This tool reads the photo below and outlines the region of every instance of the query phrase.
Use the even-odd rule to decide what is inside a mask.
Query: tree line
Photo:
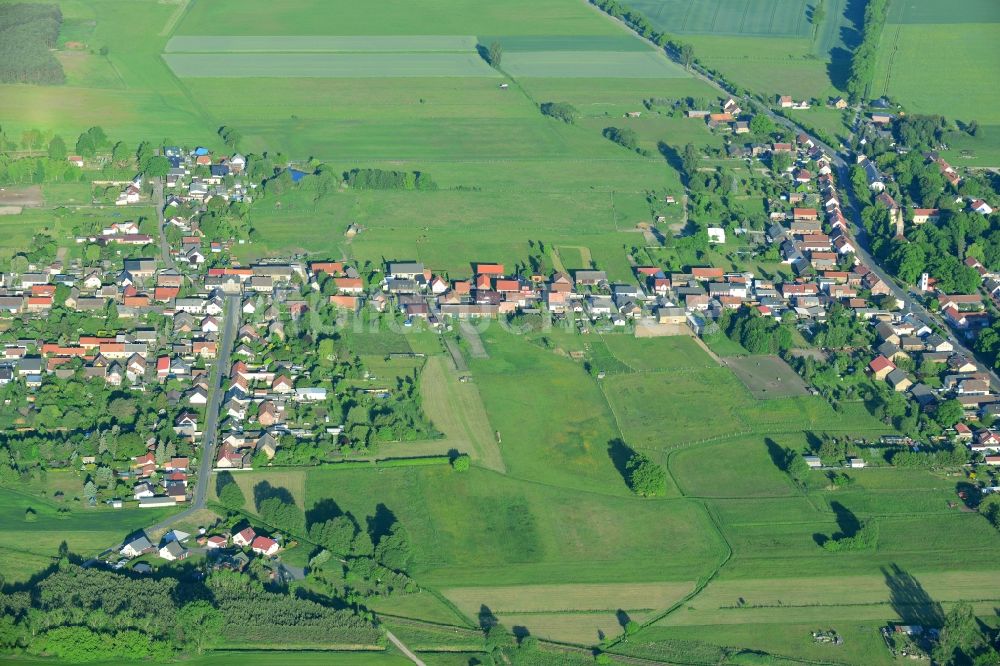
[[[437,189],[437,185],[428,174],[418,171],[407,172],[391,170],[360,168],[356,168],[344,173],[343,178],[347,185],[357,189],[380,190],[432,190]]]
[[[846,86],[848,94],[853,102],[858,102],[866,96],[874,75],[877,58],[877,49],[888,14],[889,0],[869,0],[865,10],[862,29],[862,42],[855,50],[852,57],[849,77]]]
[[[248,575],[229,571],[214,572],[204,581],[181,581],[172,577],[135,577],[94,568],[86,570],[72,563],[64,547],[58,565],[28,588],[6,590],[0,597],[0,651],[22,650],[32,655],[56,657],[65,662],[151,658],[161,664],[180,652],[199,652],[222,642],[244,641],[283,644],[380,644],[381,636],[375,625],[355,614],[298,597],[270,592]]]
[[[65,75],[61,65],[51,51],[57,44],[62,19],[62,15],[58,5],[35,3],[0,4],[0,82],[53,85],[65,83]]]

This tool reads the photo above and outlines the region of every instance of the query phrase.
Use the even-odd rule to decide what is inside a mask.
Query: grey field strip
[[[408,52],[475,52],[477,41],[475,36],[441,36],[419,35],[389,36],[266,36],[257,36],[176,36],[170,39],[165,48],[166,53],[217,53],[326,52],[385,53]]]

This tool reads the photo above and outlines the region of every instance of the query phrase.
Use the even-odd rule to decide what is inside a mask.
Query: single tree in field
[[[489,45],[488,54],[489,64],[495,68],[500,68],[503,54],[503,48],[499,41],[494,41]]]
[[[634,453],[627,463],[628,482],[633,492],[644,497],[663,495],[666,491],[666,473],[663,467],[655,463],[645,455],[638,453]]]
[[[685,145],[682,156],[682,166],[688,178],[692,178],[697,171],[699,160],[699,154],[692,142]]]
[[[218,133],[223,140],[231,149],[236,150],[238,145],[242,140],[242,134],[235,128],[227,126],[224,126],[219,129]]]

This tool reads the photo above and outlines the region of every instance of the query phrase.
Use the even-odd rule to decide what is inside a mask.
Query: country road
[[[386,628],[386,636],[403,654],[418,666],[426,666],[425,662],[424,662],[404,644],[390,631]]]
[[[191,515],[205,506],[208,488],[215,457],[215,447],[218,434],[218,420],[224,392],[222,388],[223,380],[228,374],[231,352],[239,326],[241,309],[240,296],[235,294],[226,297],[225,310],[223,314],[223,331],[219,341],[218,354],[210,381],[209,394],[209,401],[206,407],[206,419],[203,429],[201,453],[195,492],[188,508],[148,527],[147,531],[155,531],[169,526]]]

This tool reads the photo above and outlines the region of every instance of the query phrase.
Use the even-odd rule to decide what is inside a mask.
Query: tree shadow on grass
[[[853,512],[839,502],[834,501],[829,504],[835,515],[838,525],[839,531],[830,536],[820,533],[813,533],[813,540],[821,547],[829,540],[833,540],[837,541],[855,536],[861,530],[861,522]]]
[[[679,174],[682,180],[685,185],[689,184],[689,178],[684,168],[680,154],[670,145],[663,141],[659,141],[657,145],[658,150],[667,162],[669,166],[676,170]]]
[[[765,438],[765,444],[768,450],[768,453],[774,465],[782,472],[788,472],[789,462],[789,457],[786,449],[770,438]]]
[[[905,624],[927,627],[941,627],[944,622],[944,613],[939,603],[934,600],[922,586],[917,579],[896,564],[892,564],[887,568],[881,569],[883,575],[890,594],[890,604],[895,612]]]
[[[388,534],[391,528],[398,520],[394,513],[383,503],[379,503],[376,507],[374,515],[367,517],[366,524],[368,533],[373,543],[378,544],[382,537]]]
[[[487,605],[482,604],[477,618],[479,623],[480,628],[484,631],[488,631],[499,624],[499,619]]]
[[[956,484],[956,492],[958,496],[963,502],[966,507],[974,510],[978,508],[982,499],[982,493],[977,485],[963,481]]]
[[[283,504],[294,505],[295,501],[289,490],[283,487],[277,487],[273,486],[267,481],[262,481],[254,486],[253,492],[254,494],[254,504],[257,510],[260,511],[262,503],[267,500],[273,498],[278,498]]]
[[[311,526],[341,516],[345,513],[333,499],[325,498],[318,502],[306,512],[306,519],[307,525]]]
[[[215,481],[215,488],[216,496],[219,497],[223,488],[227,486],[231,483],[236,483],[232,473],[227,471],[221,471],[217,473]]]
[[[615,468],[621,476],[627,486],[629,483],[629,476],[628,463],[635,455],[635,451],[628,446],[625,442],[617,438],[608,442],[608,454]]]

